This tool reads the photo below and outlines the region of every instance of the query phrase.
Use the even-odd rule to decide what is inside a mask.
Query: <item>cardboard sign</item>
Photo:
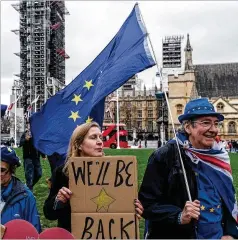
[[[72,234],[77,238],[111,238],[110,235],[119,238],[137,238],[138,234],[138,225],[135,213],[134,199],[137,198],[137,164],[135,156],[106,156],[108,157],[90,158],[71,158],[69,168],[69,187],[73,194],[70,201],[71,207],[71,212]]]
[[[72,228],[74,236],[78,239],[139,239],[138,225],[137,227],[138,221],[136,215],[132,213],[117,213],[111,214],[105,213],[101,214],[91,213],[73,213],[71,216]]]

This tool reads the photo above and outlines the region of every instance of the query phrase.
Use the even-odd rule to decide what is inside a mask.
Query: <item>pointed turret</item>
[[[187,34],[187,40],[186,47],[186,51],[192,51],[193,50],[190,43],[189,34]]]
[[[184,48],[185,54],[185,71],[188,70],[193,70],[192,56],[192,52],[193,50],[190,43],[189,34],[187,34],[187,41],[185,49]]]
[[[124,88],[122,86],[122,98],[124,98]]]

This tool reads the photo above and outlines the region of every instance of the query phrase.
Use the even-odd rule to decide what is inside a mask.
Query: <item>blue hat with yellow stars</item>
[[[16,153],[12,148],[5,146],[1,146],[1,161],[3,161],[9,164],[9,165],[13,165],[19,167],[21,165],[20,160],[16,154]]]
[[[224,116],[221,114],[215,111],[215,110],[212,104],[205,98],[198,98],[200,99],[195,99],[188,102],[185,107],[184,114],[180,115],[178,118],[178,119],[181,124],[184,120],[188,120],[195,117],[206,116],[213,116],[217,117],[219,121],[223,121],[224,120]]]

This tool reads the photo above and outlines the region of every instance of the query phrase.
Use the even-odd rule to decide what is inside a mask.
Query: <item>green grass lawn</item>
[[[36,196],[38,209],[41,217],[42,228],[47,228],[56,226],[56,221],[50,221],[45,218],[43,212],[43,206],[44,202],[48,195],[48,187],[46,183],[46,178],[50,177],[50,167],[48,161],[41,161],[43,171],[43,175],[39,182],[38,182],[34,188],[34,195]],[[105,149],[105,155],[131,155],[136,156],[138,163],[138,186],[139,188],[142,181],[148,158],[153,151],[153,149],[121,149],[119,150]],[[234,184],[237,192],[238,186],[238,154],[232,153],[230,155],[231,159],[231,163],[233,172]],[[17,169],[17,176],[25,183],[24,173],[22,165],[21,167]],[[140,234],[142,239],[144,222],[143,219],[140,223]],[[16,149],[18,156],[22,159],[22,149]]]

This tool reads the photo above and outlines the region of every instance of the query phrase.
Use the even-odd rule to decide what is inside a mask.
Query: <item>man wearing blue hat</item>
[[[12,148],[5,146],[1,146],[1,199],[0,203],[1,219],[1,224],[5,225],[4,224],[12,220],[17,219],[22,219],[27,221],[31,223],[39,232],[41,231],[40,218],[37,209],[36,205],[36,201],[32,193],[18,178],[14,176],[16,168],[20,165],[20,161],[15,152]]]
[[[238,238],[238,226],[237,222],[238,218],[237,205],[235,197],[235,191],[232,180],[230,161],[229,156],[222,143],[217,140],[218,130],[220,123],[225,117],[214,110],[213,105],[205,98],[201,98],[189,101],[185,108],[184,114],[178,118],[182,126],[174,139],[169,141],[166,145],[158,149],[150,156],[141,187],[139,193],[139,198],[144,208],[144,212],[142,216],[146,219],[146,237],[152,239],[175,239],[179,238],[190,239],[227,239]]]

